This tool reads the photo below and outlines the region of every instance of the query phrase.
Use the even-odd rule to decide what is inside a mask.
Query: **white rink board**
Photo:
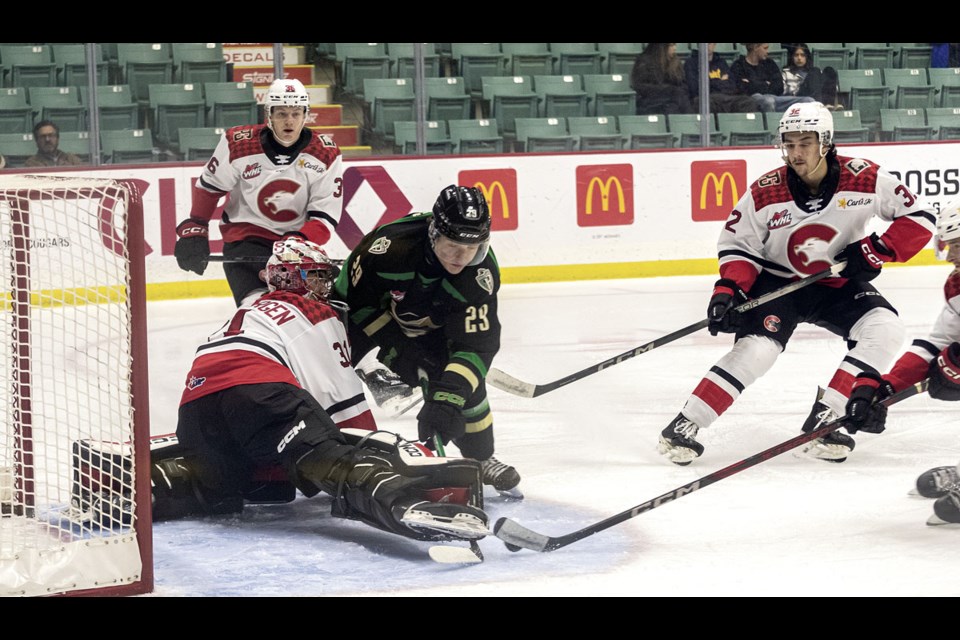
[[[502,220],[496,220],[493,244],[502,268],[681,260],[714,259],[721,221],[693,221],[691,208],[701,196],[701,184],[692,185],[691,167],[694,162],[745,162],[747,184],[781,163],[777,149],[724,147],[712,149],[563,154],[371,159],[345,160],[345,215],[355,222],[357,234],[372,230],[388,208],[380,194],[390,193],[393,215],[429,209],[443,186],[460,181],[462,172],[480,171],[513,172],[516,178],[516,207],[508,221],[517,228],[497,231]],[[189,214],[191,183],[199,174],[201,163],[173,163],[131,168],[82,169],[69,173],[99,177],[143,179],[145,187],[146,238],[151,250],[147,256],[148,284],[199,279],[180,270],[172,256],[175,225]],[[917,144],[880,144],[840,147],[840,154],[867,158],[904,178],[910,188],[933,203],[941,203],[960,195],[960,142]],[[577,173],[601,165],[625,167],[632,177],[633,190],[625,205],[633,210],[633,223],[608,226],[579,226]],[[332,257],[345,257],[349,248],[337,237],[328,244]],[[209,269],[202,279],[222,279],[221,269]],[[216,239],[219,233],[212,227],[211,238]],[[610,201],[617,200],[613,188]]]

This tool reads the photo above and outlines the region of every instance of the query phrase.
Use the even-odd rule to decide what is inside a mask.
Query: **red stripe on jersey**
[[[855,380],[855,376],[848,372],[841,369],[838,369],[829,383],[828,387],[837,391],[845,397],[849,397],[851,391]]]
[[[180,404],[184,404],[215,392],[239,385],[265,383],[287,383],[298,387],[302,387],[291,371],[286,367],[271,359],[249,351],[238,349],[197,356],[187,377]]]
[[[693,392],[693,395],[699,398],[707,404],[718,416],[725,412],[732,404],[735,399],[725,390],[707,378],[703,378]]]
[[[744,292],[749,292],[759,274],[756,266],[752,263],[741,260],[735,260],[721,265],[719,271],[721,278],[730,279],[737,283]]]
[[[221,236],[225,242],[236,242],[251,238],[261,238],[273,242],[280,240],[284,236],[281,234],[274,233],[264,228],[248,223],[221,223],[219,227]]]
[[[356,428],[371,431],[375,431],[378,429],[373,415],[370,410],[367,410],[362,413],[349,419],[338,422],[336,426],[340,429],[351,428]]]
[[[908,351],[900,357],[889,374],[885,375],[884,378],[890,381],[896,391],[900,391],[917,382],[926,378],[930,366],[928,361],[915,353]]]
[[[195,219],[208,221],[212,219],[219,201],[223,194],[210,192],[199,185],[199,180],[196,180],[192,189],[192,201],[190,217]]]
[[[928,243],[933,233],[909,217],[900,217],[894,221],[880,237],[883,244],[895,254],[893,260],[900,262],[905,262],[914,256]]]

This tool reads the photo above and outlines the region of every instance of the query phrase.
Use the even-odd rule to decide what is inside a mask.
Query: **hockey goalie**
[[[152,509],[154,521],[240,512],[245,503],[292,502],[298,490],[309,498],[323,491],[333,496],[332,515],[359,520],[377,528],[418,540],[475,540],[488,534],[479,463],[472,459],[436,457],[427,447],[378,430],[351,362],[342,307],[328,299],[337,270],[318,245],[298,238],[278,241],[262,275],[269,292],[237,309],[232,317],[198,349],[185,383],[175,436],[155,437],[151,443]],[[122,493],[122,476],[131,472],[128,445],[80,441],[74,443],[72,508],[77,518],[101,524],[129,521],[129,497]]]

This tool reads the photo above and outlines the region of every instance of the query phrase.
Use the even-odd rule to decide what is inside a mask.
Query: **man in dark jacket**
[[[815,102],[811,97],[784,95],[784,88],[781,70],[774,60],[769,58],[769,43],[745,43],[747,53],[737,58],[731,66],[730,73],[740,92],[752,96],[757,103],[759,111],[768,112],[772,111],[783,112],[791,105],[804,102]]]
[[[738,87],[730,77],[730,68],[721,56],[714,54],[716,43],[708,43],[709,110],[714,113],[754,112],[758,106],[752,97],[738,92]],[[698,52],[694,51],[684,64],[685,77],[688,93],[694,101],[695,108],[699,111],[700,64]]]

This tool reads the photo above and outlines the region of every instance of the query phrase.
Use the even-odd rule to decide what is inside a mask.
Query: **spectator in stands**
[[[783,79],[780,68],[775,61],[769,58],[769,43],[744,43],[747,53],[738,57],[731,66],[730,72],[741,93],[752,96],[757,103],[759,111],[768,112],[774,111],[782,112],[795,103],[814,102],[813,98],[806,96],[785,95]]]
[[[42,120],[35,125],[33,129],[34,140],[39,152],[26,160],[24,167],[51,167],[73,165],[79,165],[83,162],[77,155],[60,151],[58,147],[59,143],[59,127],[53,122],[49,120]]]
[[[676,43],[648,43],[644,51],[637,56],[631,74],[631,87],[636,93],[636,111],[637,115],[658,114],[692,113],[693,110],[685,81],[683,66],[676,53]]]
[[[729,66],[721,56],[714,54],[716,43],[708,43],[709,109],[711,113],[753,112],[758,107],[752,97],[739,93],[737,85],[732,81],[729,75]],[[693,109],[699,112],[699,105],[700,65],[698,52],[695,51],[684,63],[685,76],[688,92],[693,100]]]
[[[943,68],[960,67],[960,43],[931,43],[931,62],[930,66],[934,68]]]
[[[810,49],[805,43],[791,43],[786,47],[788,55],[788,63],[782,70],[784,89],[784,95],[801,96],[808,96],[819,102],[823,103],[828,109],[841,109],[842,105],[837,104],[838,80],[836,70],[831,67],[826,67],[822,70],[813,65]]]

